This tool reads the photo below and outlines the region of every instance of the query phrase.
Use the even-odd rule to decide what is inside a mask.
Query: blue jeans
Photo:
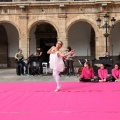
[[[23,61],[19,61],[21,62],[18,62],[18,66],[20,67],[20,76],[22,73],[22,69],[24,65],[25,67],[25,73],[28,74],[28,68],[27,64]]]

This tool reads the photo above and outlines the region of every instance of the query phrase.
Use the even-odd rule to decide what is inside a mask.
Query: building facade
[[[40,47],[44,49],[44,53],[45,59],[43,60],[48,62],[49,57],[45,52],[59,40],[63,41],[63,45],[62,50],[64,52],[67,46],[71,46],[75,51],[75,60],[82,58],[86,58],[91,59],[98,58],[105,55],[106,47],[106,43],[105,38],[103,34],[105,33],[105,29],[100,29],[97,25],[96,19],[97,20],[99,16],[102,20],[102,24],[104,24],[103,18],[105,14],[109,15],[109,23],[111,26],[111,17],[115,17],[116,20],[114,28],[108,29],[109,37],[107,41],[107,48],[111,56],[112,54],[116,60],[120,50],[120,32],[119,34],[120,28],[120,0],[80,0],[72,1],[74,0],[60,1],[56,1],[50,0],[52,1],[30,0],[3,0],[0,4],[0,67],[15,67],[14,56],[20,47],[21,48],[26,59],[30,54],[34,54],[36,50],[36,47]]]

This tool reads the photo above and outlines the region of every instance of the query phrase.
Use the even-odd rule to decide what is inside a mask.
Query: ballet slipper
[[[55,91],[56,92],[57,92],[61,89],[56,88]]]
[[[115,82],[118,82],[118,80],[115,80]]]

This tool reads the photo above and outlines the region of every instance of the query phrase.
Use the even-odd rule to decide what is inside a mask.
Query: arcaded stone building
[[[106,49],[106,41],[103,35],[105,33],[105,29],[100,29],[97,25],[96,21],[100,16],[103,25],[104,23],[103,19],[105,14],[109,14],[109,25],[111,25],[111,19],[113,16],[116,20],[114,28],[108,29],[109,37],[107,41],[107,48],[111,55],[113,55],[116,60],[120,50],[120,0],[68,0],[64,1],[54,0],[49,1],[47,0],[2,0],[0,3],[0,67],[15,67],[14,56],[16,52],[17,52],[18,48],[23,48],[22,49],[26,59],[30,54],[35,53],[36,47],[40,47],[44,49],[44,53],[45,59],[43,60],[48,62],[49,57],[46,53],[47,50],[59,40],[63,41],[64,45],[63,46],[62,51],[65,51],[68,45],[75,49],[75,60],[77,61],[78,58],[86,58],[90,59],[99,58],[100,56],[104,56]]]

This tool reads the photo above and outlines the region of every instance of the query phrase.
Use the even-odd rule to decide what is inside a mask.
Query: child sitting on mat
[[[85,62],[84,65],[84,69],[83,67],[82,72],[80,76],[80,81],[85,82],[91,82],[92,79],[94,79],[94,72],[93,68],[92,68],[90,63],[89,62]]]
[[[114,66],[114,68],[112,70],[112,81],[119,82],[120,82],[120,73],[119,64],[116,63]]]
[[[101,63],[100,65],[100,69],[98,71],[98,76],[99,82],[104,82],[108,81],[108,70],[106,68],[105,64]]]

